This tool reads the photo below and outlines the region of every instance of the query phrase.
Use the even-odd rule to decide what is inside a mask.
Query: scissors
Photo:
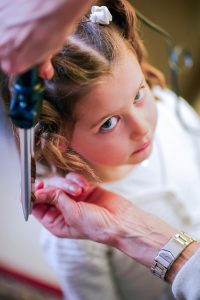
[[[9,114],[14,125],[19,128],[20,150],[20,158],[21,180],[21,198],[23,213],[26,222],[31,213],[34,200],[34,186],[36,174],[36,167],[34,157],[34,127],[37,122],[39,114],[41,110],[42,104],[44,87],[43,86],[43,81],[38,77],[37,72],[37,68],[33,68],[25,73],[17,76],[14,82],[11,87],[11,92],[12,96]]]

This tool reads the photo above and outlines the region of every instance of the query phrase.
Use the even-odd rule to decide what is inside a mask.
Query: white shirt
[[[200,250],[198,250],[184,265],[181,269],[176,276],[172,286],[173,293],[177,299],[184,300],[200,300],[200,286],[199,282],[200,274]]]
[[[172,225],[193,235],[198,239],[200,235],[200,203],[199,199],[200,193],[200,162],[197,155],[200,151],[200,137],[194,137],[184,130],[178,119],[175,111],[176,105],[175,95],[170,91],[158,87],[154,89],[154,93],[160,99],[157,103],[158,109],[158,121],[153,150],[148,160],[134,167],[129,174],[120,180],[110,183],[103,184],[104,188],[120,194],[144,209],[157,215]],[[44,230],[42,234],[42,245],[47,258],[57,275],[67,299],[72,300],[139,300],[174,299],[167,284],[155,277],[145,268],[121,252],[108,246],[89,241],[82,240],[60,239]],[[186,102],[182,101],[182,109],[188,120],[199,122],[198,117]]]

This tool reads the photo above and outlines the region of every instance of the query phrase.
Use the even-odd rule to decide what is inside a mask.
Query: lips
[[[133,154],[134,154],[144,151],[151,143],[151,141],[147,141],[149,142],[144,143],[133,152]]]

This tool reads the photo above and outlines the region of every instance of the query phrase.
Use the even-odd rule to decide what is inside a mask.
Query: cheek
[[[127,148],[125,144],[124,143],[120,143],[121,139],[121,137],[116,137],[118,138],[111,139],[107,137],[95,135],[95,136],[82,135],[78,134],[79,133],[75,131],[71,142],[71,147],[84,158],[88,161],[92,163],[108,165],[116,165],[124,160],[124,158],[127,154]]]

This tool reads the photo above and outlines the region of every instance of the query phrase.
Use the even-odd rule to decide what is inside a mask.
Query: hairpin
[[[92,6],[91,11],[91,13],[89,19],[92,23],[95,23],[105,25],[109,25],[112,20],[112,16],[110,12],[106,6]]]

